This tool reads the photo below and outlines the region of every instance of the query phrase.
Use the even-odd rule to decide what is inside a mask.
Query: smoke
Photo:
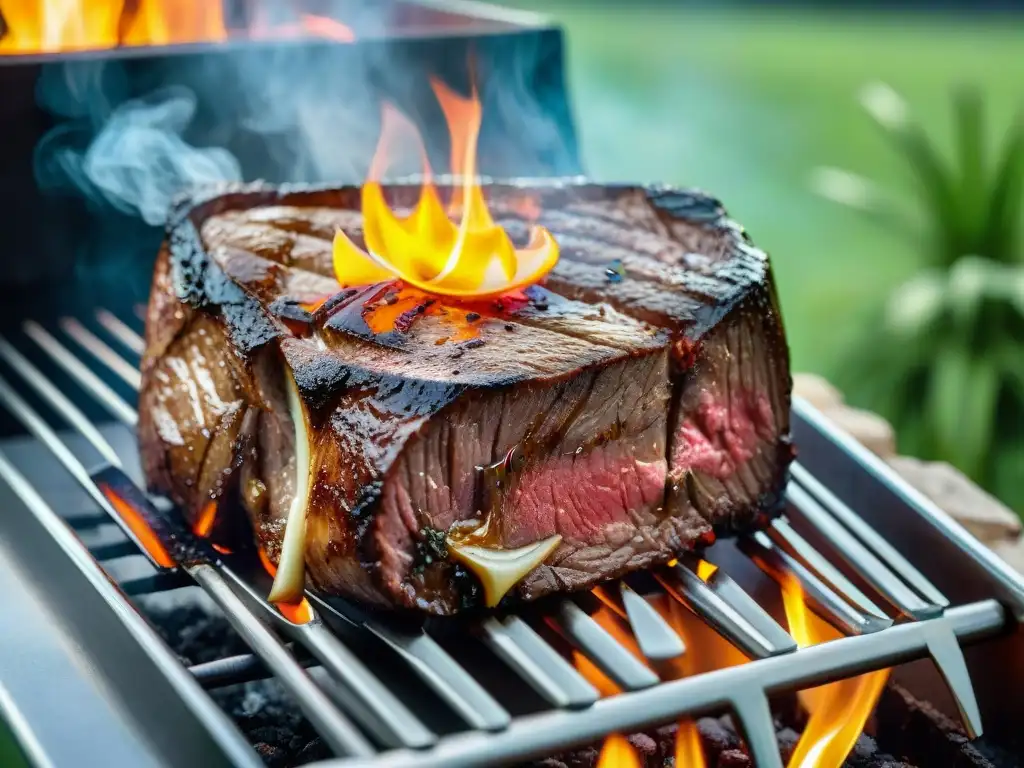
[[[152,226],[164,223],[171,201],[183,191],[217,182],[237,181],[361,183],[379,137],[382,99],[392,102],[420,128],[434,170],[448,169],[450,136],[428,80],[433,74],[468,94],[473,68],[484,108],[479,167],[483,174],[536,176],[579,172],[570,115],[566,106],[557,38],[534,34],[481,37],[475,42],[455,36],[413,41],[371,39],[385,31],[383,10],[371,4],[360,5],[355,46],[328,39],[272,40],[275,25],[294,23],[294,16],[275,16],[287,4],[259,3],[260,18],[248,20],[253,41],[236,40],[170,55],[133,48],[130,55],[71,59],[47,66],[37,85],[37,100],[57,124],[35,149],[35,175],[40,188],[85,196],[94,212],[106,209],[133,216]],[[349,21],[355,5],[341,0],[319,1],[316,12]],[[419,171],[419,163],[388,168],[396,176]]]
[[[112,206],[123,213],[138,214],[148,225],[159,225],[163,223],[172,200],[185,188],[242,179],[241,168],[236,158],[222,147],[196,148],[181,138],[196,112],[196,96],[187,89],[168,87],[141,99],[131,100],[120,105],[114,110],[84,155],[65,150],[58,161],[70,175],[86,181]]]
[[[123,98],[129,89],[120,64],[109,62],[76,62],[45,70],[37,88],[42,107],[63,119],[37,146],[35,154],[35,175],[42,190],[77,191],[96,206],[106,205],[117,211],[141,218],[147,225],[163,225],[173,197],[189,187],[243,179],[239,161],[224,147],[195,147],[183,138],[197,111],[197,95],[183,86],[163,86],[140,98]]]

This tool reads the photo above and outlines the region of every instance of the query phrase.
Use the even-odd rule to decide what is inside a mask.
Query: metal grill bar
[[[708,587],[697,575],[683,565],[679,564],[674,567],[654,574],[657,579],[671,596],[680,602],[751,658],[763,658],[792,650],[792,641],[781,647],[774,646],[717,593]]]
[[[881,536],[877,533],[858,515],[830,491],[799,463],[794,463],[791,467],[792,479],[819,501],[823,509],[837,519],[856,536],[884,562],[910,585],[931,604],[943,608],[950,606],[948,598],[939,590],[917,569]]]
[[[510,616],[501,621],[491,616],[481,623],[480,631],[488,645],[511,666],[515,669],[543,696],[555,707],[582,708],[592,705],[600,698],[597,690],[588,682],[528,624],[517,616]]]
[[[101,308],[96,311],[95,315],[97,322],[115,338],[131,351],[138,355],[143,355],[145,345],[144,340],[132,329],[115,315],[107,310]]]
[[[0,475],[25,508],[5,508],[4,530],[24,533],[33,531],[41,535],[22,540],[16,551],[9,554],[16,560],[23,555],[28,574],[56,573],[60,588],[49,593],[55,609],[64,621],[77,614],[83,618],[72,641],[76,648],[95,648],[99,645],[121,651],[113,657],[101,657],[91,664],[88,676],[120,693],[144,692],[131,715],[140,722],[174,723],[176,736],[187,735],[186,743],[169,743],[171,728],[144,734],[146,739],[174,758],[168,765],[197,764],[222,765],[228,758],[234,766],[259,767],[261,761],[226,714],[207,697],[147,623],[110,580],[71,531],[19,470],[0,452]],[[104,757],[116,763],[134,751],[123,730],[115,734],[91,731],[86,738],[110,749]],[[63,696],[70,692],[65,687],[59,696],[44,696],[47,721],[82,713],[67,711]],[[45,642],[33,643],[33,664],[48,670]],[[81,744],[81,735],[61,734],[59,753]],[[77,755],[68,752],[60,764],[80,763]],[[112,633],[99,630],[104,619],[115,623]],[[106,705],[112,693],[100,691],[99,706]],[[48,765],[53,754],[48,752],[37,764]],[[41,591],[44,578],[32,586]],[[57,680],[45,680],[43,685],[52,686]],[[73,700],[85,704],[87,700],[77,697]],[[125,702],[118,696],[115,707]]]
[[[252,598],[263,607],[269,618],[276,618],[291,634],[296,635],[345,686],[342,692],[352,691],[353,695],[343,703],[385,744],[418,747],[433,743],[434,737],[393,695],[368,673],[359,661],[315,618],[307,624],[296,625],[286,620],[249,589]],[[205,567],[201,582],[190,568],[190,573],[214,598],[226,613],[230,604],[245,616],[228,615],[228,619],[246,639],[263,644],[256,649],[266,665],[277,673],[297,697],[301,690],[315,698],[305,703],[304,709],[323,711],[323,695],[307,677],[298,678],[299,668],[268,633],[262,635],[248,620],[252,614],[220,587],[221,573]],[[94,480],[45,422],[0,377],[0,396],[11,410],[57,457],[79,483],[119,524],[141,551],[149,553],[100,490]],[[46,381],[38,370],[0,338],[0,354],[15,365],[29,383],[37,386],[40,392],[74,426],[90,423],[77,407],[52,386],[39,386]],[[309,718],[343,734],[349,730],[344,742],[325,736],[332,746],[344,745],[342,753],[371,747],[337,714],[330,712]],[[121,463],[114,450],[96,429],[82,431],[83,436],[105,457],[112,457],[111,467],[119,468]],[[153,581],[169,577],[162,566],[150,557],[158,573],[137,582],[123,585],[126,590],[156,591],[161,585]],[[238,585],[246,587],[246,583],[231,570],[222,566],[219,570]],[[180,586],[183,578],[170,573],[172,586]],[[132,483],[125,475],[121,483]]]
[[[494,729],[503,728],[510,720],[509,714],[438,645],[427,635],[403,643],[381,627],[367,626],[372,631],[388,635],[390,643],[412,663],[414,669],[473,726]],[[360,693],[361,705],[354,710],[371,730],[384,736],[383,741],[390,743],[397,739],[407,746],[421,746],[432,742],[434,738],[409,712],[366,673],[347,653],[337,652],[322,659],[328,668],[338,673],[350,689]],[[35,335],[48,341],[43,348],[67,369],[80,373],[77,377],[91,395],[102,399],[105,385],[97,379],[92,386],[87,386],[95,377],[71,352],[40,328]],[[228,570],[228,574],[237,585],[246,588],[254,602],[285,625],[283,629],[293,634],[302,633],[301,639],[322,655],[330,654],[330,646],[339,644],[316,636],[309,638],[311,632],[322,634],[313,621],[308,628],[299,628],[287,621],[247,587],[247,583]],[[116,353],[107,347],[107,354],[100,358],[104,362]],[[126,424],[133,427],[138,417],[134,416]],[[447,670],[443,677],[435,673],[436,669]],[[333,613],[338,613],[326,604],[321,604]]]
[[[60,323],[62,330],[102,362],[121,379],[134,389],[138,390],[141,385],[141,375],[137,367],[127,362],[107,344],[89,330],[76,319],[64,317]]]
[[[822,505],[798,485],[791,483],[787,490],[787,498],[816,529],[827,538],[837,553],[852,566],[880,594],[884,597],[905,616],[917,619],[929,618],[941,614],[944,607],[927,603],[901,581],[898,577],[852,534],[825,511]]]
[[[853,636],[762,660],[607,698],[584,711],[564,711],[517,718],[503,733],[490,735],[467,733],[450,737],[431,750],[416,753],[405,751],[382,754],[376,761],[350,761],[330,763],[323,768],[458,768],[480,765],[481,754],[494,764],[541,756],[601,739],[607,732],[635,732],[682,717],[715,712],[731,704],[731,692],[761,691],[769,695],[889,667],[924,656],[932,634],[946,634],[961,642],[974,642],[1002,631],[1007,613],[996,600],[988,600],[947,610],[942,617],[894,626],[884,632]],[[758,765],[773,765],[770,756],[754,755]]]
[[[364,625],[404,658],[407,663],[473,727],[485,731],[500,731],[511,723],[511,715],[427,633],[411,634],[397,633],[379,624]]]
[[[761,569],[781,586],[786,589],[789,578],[795,579],[800,585],[809,604],[815,612],[846,635],[873,633],[891,626],[893,621],[861,613],[827,585],[802,563],[780,547],[776,546],[768,536],[760,531],[740,540],[740,547]]]
[[[869,619],[865,627],[865,631],[876,631],[892,623],[883,610],[879,607],[827,559],[805,540],[783,517],[773,521],[766,534],[781,549],[787,552],[819,576]]]
[[[625,616],[632,628],[641,651],[648,660],[655,663],[664,662],[683,655],[686,649],[684,643],[677,633],[661,616],[647,600],[622,581],[619,585],[620,596]]]
[[[269,672],[261,660],[252,654],[241,654],[224,658],[192,665],[188,669],[195,679],[206,689],[214,689],[226,685],[252,681],[266,678]],[[306,668],[315,662],[311,659],[305,659],[299,662]]]
[[[758,662],[665,684],[571,599],[564,599],[546,620],[627,693],[597,702],[597,691],[520,617],[486,619],[475,628],[486,645],[557,709],[516,719],[425,632],[409,633],[345,615],[331,604],[312,598],[318,609],[348,623],[363,626],[394,649],[477,732],[450,735],[425,752],[410,752],[407,747],[427,747],[435,740],[388,690],[368,674],[318,619],[313,630],[287,621],[236,570],[205,565],[195,580],[214,597],[242,635],[265,633],[273,643],[272,650],[192,667],[205,685],[258,677],[268,668],[287,685],[291,674],[310,680],[290,651],[267,630],[243,599],[263,613],[261,617],[311,651],[346,686],[338,701],[348,711],[381,694],[386,703],[360,723],[389,746],[406,747],[385,755],[380,765],[466,765],[545,754],[598,737],[611,730],[635,729],[677,717],[730,706],[739,718],[758,765],[780,766],[765,695],[856,673],[930,653],[949,682],[970,731],[980,730],[980,717],[958,643],[995,630],[1004,620],[999,604],[987,601],[937,614],[948,601],[902,558],[888,558],[885,542],[864,527],[862,521],[797,466],[789,495],[798,511],[861,576],[878,563],[884,576],[867,582],[909,618],[926,620],[897,626],[866,596],[783,519],[775,521],[768,536],[760,532],[743,540],[742,546],[759,566],[782,584],[793,577],[801,583],[814,609],[853,637],[795,652],[795,641],[734,581],[720,570],[704,581],[682,564],[655,574],[670,594]],[[683,642],[646,600],[623,584],[608,605],[629,624],[642,653],[653,662],[678,656]],[[122,423],[134,427],[138,414],[68,348],[36,323],[25,323],[24,332]],[[82,413],[9,343],[0,338],[0,354],[15,371],[112,464],[119,465],[115,451]],[[109,370],[137,390],[138,372],[117,351],[73,318],[62,318],[60,328]],[[368,758],[374,751],[357,731],[308,712],[309,698],[300,701],[315,727],[333,732],[332,748]],[[143,339],[115,316],[100,309],[95,321],[126,349],[140,354]],[[1,378],[0,398],[38,419],[30,428],[52,452],[62,441]],[[415,736],[390,739],[379,718],[391,716]],[[81,484],[92,480],[69,451],[62,461]],[[138,589],[160,589],[159,579],[185,576],[160,572],[139,582]],[[311,681],[324,711],[343,717]],[[632,701],[644,716],[621,709]],[[107,520],[93,517],[79,526]],[[844,643],[845,655],[831,647]]]
[[[82,464],[59,438],[56,434],[25,400],[10,386],[6,380],[0,377],[0,396],[11,413],[24,425],[26,429],[44,444],[100,508],[104,510],[121,528],[124,533],[150,561],[155,568],[162,569],[154,554],[140,539],[132,528],[118,514],[107,499],[91,480],[88,472]]]
[[[23,325],[24,332],[34,341],[59,365],[76,380],[104,407],[119,421],[134,427],[139,419],[135,409],[130,406],[99,377],[72,354],[38,323],[30,320]]]
[[[602,627],[573,601],[568,599],[561,602],[553,615],[545,617],[549,624],[579,649],[622,689],[635,690],[655,685],[659,682],[659,677],[634,657],[606,630]]]
[[[233,627],[295,697],[307,717],[338,755],[369,755],[375,753],[374,747],[344,717],[294,660],[274,635],[248,611],[238,597],[228,586],[222,574],[208,563],[184,565],[189,574],[217,604]],[[6,381],[0,378],[0,398],[11,412],[42,442],[46,445],[82,488],[116,521],[120,522],[125,533],[138,544],[140,551],[149,555],[158,576],[169,572],[136,536],[133,529],[110,503],[90,474],[32,407],[14,391]]]
[[[722,569],[718,569],[707,580],[707,587],[738,613],[767,641],[769,646],[776,652],[772,655],[792,652],[798,648],[795,640],[748,594],[726,573]]]
[[[73,426],[108,463],[115,464],[119,463],[118,455],[89,419],[37,368],[5,339],[0,336],[0,356],[15,370],[53,407]]]

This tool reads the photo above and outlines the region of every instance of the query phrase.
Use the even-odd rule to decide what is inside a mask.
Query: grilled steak
[[[690,191],[557,183],[544,186],[490,185],[487,192],[493,216],[516,238],[528,216],[551,229],[563,254],[544,286],[478,305],[458,305],[393,283],[341,290],[332,275],[331,241],[337,227],[362,244],[358,189],[237,188],[183,202],[170,221],[168,239],[157,260],[147,323],[139,426],[148,483],[177,501],[194,525],[218,537],[237,525],[236,500],[246,509],[259,545],[278,563],[290,510],[302,508],[305,576],[316,589],[381,605],[449,614],[485,601],[479,582],[452,557],[447,537],[466,532],[474,544],[506,551],[558,536],[557,548],[515,586],[510,599],[533,599],[661,563],[776,511],[790,456],[788,355],[768,264],[712,198]],[[389,188],[398,208],[415,204],[417,186]]]

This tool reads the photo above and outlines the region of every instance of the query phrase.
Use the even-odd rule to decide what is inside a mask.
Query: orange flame
[[[0,0],[0,13],[5,31],[0,39],[0,55],[102,49],[126,46],[164,45],[222,42],[228,38],[222,1],[212,0]],[[312,36],[342,42],[350,42],[356,39],[351,29],[340,21],[324,16],[304,13],[294,22],[270,25],[257,18],[248,34],[254,38],[274,38]]]
[[[684,720],[679,723],[676,736],[675,751],[675,766],[690,768],[705,768],[706,762],[697,724],[692,720]]]
[[[8,0],[1,0],[0,7],[6,30],[0,41],[0,53],[13,54],[111,48],[119,46],[158,45],[223,41],[227,36],[221,3],[177,0]]]
[[[506,232],[492,220],[476,172],[477,140],[483,114],[475,90],[469,98],[462,97],[435,79],[431,84],[448,123],[452,145],[451,168],[462,180],[461,187],[454,190],[449,213],[445,211],[433,183],[422,141],[412,124],[391,105],[385,104],[382,114],[382,133],[361,193],[366,250],[361,249],[339,230],[334,240],[334,268],[337,279],[343,286],[364,285],[397,278],[428,293],[464,298],[490,297],[508,293],[540,281],[553,267],[558,257],[558,247],[550,233],[543,227],[532,225],[529,243],[516,249]],[[402,218],[390,210],[380,182],[390,162],[389,153],[400,135],[407,136],[406,145],[415,147],[420,155],[425,179],[416,205],[410,214]],[[448,216],[459,216],[457,226]]]
[[[657,670],[664,679],[677,679],[748,662],[748,658],[675,600],[665,596],[660,595],[649,599],[655,608],[685,641],[688,650],[684,656],[666,663]],[[620,618],[618,608],[603,589],[599,588],[593,593],[604,603],[591,616],[639,661],[646,663],[633,636]],[[679,722],[675,747],[676,765],[692,768],[707,768],[696,722],[689,720]],[[621,689],[582,654],[574,650],[573,662],[577,669],[604,697],[618,694]],[[621,743],[613,747],[606,742],[602,756],[606,753],[620,755]],[[632,749],[623,738],[626,747]],[[622,738],[613,736],[609,739]]]
[[[875,705],[888,678],[889,670],[882,670],[800,692],[800,700],[810,715],[807,725],[788,764],[788,768],[830,768],[841,764],[852,749]],[[791,634],[802,648],[836,639],[841,636],[835,629],[812,613],[807,607],[801,587],[793,577],[787,577],[782,584],[782,596]]]
[[[313,616],[312,609],[307,600],[303,597],[296,603],[277,602],[272,605],[288,620],[295,624],[305,624],[312,620]],[[276,576],[277,568],[261,546],[258,551],[260,561],[264,568],[272,578]]]
[[[195,534],[203,538],[207,538],[211,534],[216,517],[217,509],[217,505],[216,501],[210,501],[205,505],[196,521],[193,529]]]
[[[642,768],[643,765],[636,751],[625,737],[619,734],[613,734],[606,739],[597,763],[597,768]]]
[[[103,495],[111,504],[120,518],[134,534],[140,544],[156,563],[165,568],[172,568],[177,565],[149,525],[130,503],[121,498],[114,489],[105,484],[99,484],[98,488]]]

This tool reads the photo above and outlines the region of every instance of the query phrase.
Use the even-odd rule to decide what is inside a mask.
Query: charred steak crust
[[[521,546],[557,532],[564,538],[558,550],[519,584],[514,596],[529,600],[659,563],[777,513],[793,452],[789,435],[790,362],[769,262],[716,200],[700,192],[670,188],[533,180],[487,185],[492,212],[514,237],[533,219],[549,227],[561,245],[562,257],[544,286],[527,290],[527,302],[459,317],[475,337],[450,340],[451,308],[414,305],[387,334],[373,331],[365,323],[366,307],[396,303],[378,287],[340,291],[331,276],[330,238],[336,225],[360,241],[359,188],[240,186],[211,189],[179,200],[169,220],[167,241],[157,260],[146,327],[139,433],[148,484],[180,504],[191,523],[240,499],[259,541],[274,562],[280,555],[284,512],[293,489],[294,449],[283,392],[283,370],[290,372],[308,415],[314,464],[306,518],[306,576],[318,589],[392,607],[406,606],[444,615],[474,605],[481,599],[473,579],[436,546],[436,532],[491,510],[500,546]],[[396,207],[412,207],[420,186],[418,181],[389,187]],[[209,535],[218,536],[237,526],[240,515],[218,512]],[[496,476],[499,495],[481,495]]]

